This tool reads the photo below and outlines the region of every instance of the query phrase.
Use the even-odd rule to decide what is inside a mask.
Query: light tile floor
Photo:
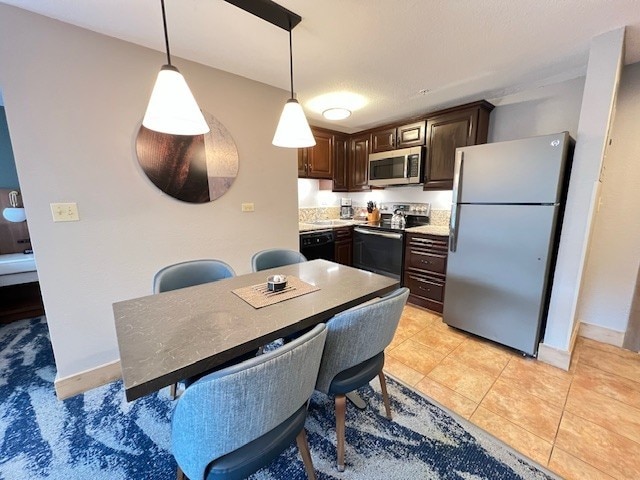
[[[394,339],[386,351],[385,371],[494,435],[520,452],[569,480],[640,479],[640,354],[583,338],[578,338],[569,373],[526,357],[516,352],[449,327],[443,323],[441,317],[418,307],[407,304]]]

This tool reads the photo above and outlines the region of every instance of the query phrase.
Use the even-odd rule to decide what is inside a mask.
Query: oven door
[[[388,276],[398,280],[401,278],[403,255],[403,233],[395,233],[362,228],[357,226],[354,230],[353,248],[353,265],[354,267]]]

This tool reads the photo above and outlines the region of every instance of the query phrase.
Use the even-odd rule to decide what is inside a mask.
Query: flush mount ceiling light
[[[330,108],[322,112],[323,117],[329,120],[341,120],[350,117],[352,112],[345,108],[334,107],[336,108]]]
[[[288,148],[301,148],[314,146],[316,143],[303,110],[295,97],[293,83],[292,29],[300,23],[302,17],[270,0],[226,0],[226,1],[264,20],[289,32],[290,72],[291,98],[286,102],[272,141],[273,145]]]
[[[199,135],[209,132],[209,127],[200,110],[194,97],[185,80],[176,67],[172,66],[171,61],[164,0],[161,0],[163,22],[167,59],[167,64],[162,66],[153,89],[142,124],[146,128],[163,133],[178,135]]]
[[[321,114],[326,118],[332,120],[338,120],[346,118],[353,112],[360,110],[367,105],[368,101],[364,96],[348,91],[334,91],[314,97],[305,102],[305,106],[312,111]],[[334,115],[341,110],[344,116],[338,116]]]

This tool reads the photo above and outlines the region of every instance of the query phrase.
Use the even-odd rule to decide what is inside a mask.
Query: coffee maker
[[[352,219],[353,217],[352,199],[350,198],[341,198],[340,217],[342,219]]]

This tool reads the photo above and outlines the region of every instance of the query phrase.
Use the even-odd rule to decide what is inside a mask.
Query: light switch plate
[[[254,203],[242,203],[241,206],[241,211],[244,212],[253,212],[254,210]]]
[[[77,203],[51,203],[50,205],[54,222],[60,222],[79,221],[79,216],[77,207]]]

